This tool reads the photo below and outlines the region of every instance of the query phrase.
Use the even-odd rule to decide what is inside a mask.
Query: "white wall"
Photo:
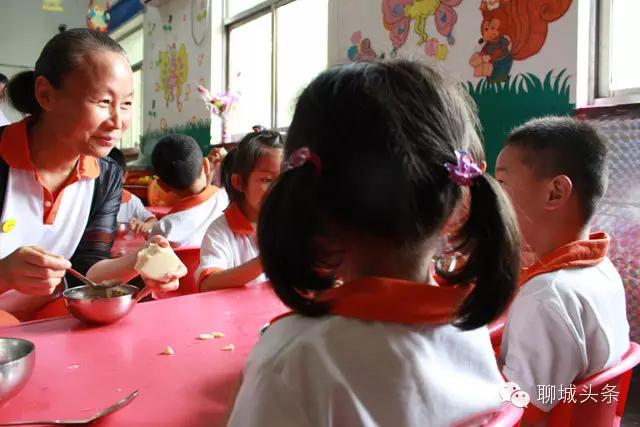
[[[42,10],[42,0],[1,0],[0,5],[0,72],[10,77],[15,74],[26,69],[32,68],[46,42],[57,33],[59,24],[66,24],[68,28],[81,27],[85,26],[88,4],[88,0],[64,0],[62,4],[64,8],[64,12],[51,12]],[[7,115],[14,120],[19,117],[15,112],[7,111]]]

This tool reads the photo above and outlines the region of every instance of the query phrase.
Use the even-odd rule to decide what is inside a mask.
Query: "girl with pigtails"
[[[518,270],[519,242],[512,209],[497,183],[482,171],[466,151],[477,119],[460,85],[424,64],[404,60],[382,62],[356,63],[335,67],[319,75],[300,95],[285,146],[285,169],[269,192],[261,208],[258,226],[258,241],[263,267],[277,295],[293,312],[274,321],[247,359],[243,381],[228,424],[232,426],[449,426],[472,415],[500,408],[499,392],[503,383],[485,325],[502,315],[515,293]],[[469,216],[455,237],[456,248],[468,258],[464,266],[446,277],[447,286],[432,286],[431,263],[440,234],[461,197],[463,187],[468,187],[471,199]],[[338,276],[344,284],[336,286]]]

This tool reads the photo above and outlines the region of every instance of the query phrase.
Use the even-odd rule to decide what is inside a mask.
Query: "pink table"
[[[238,384],[244,360],[258,339],[261,326],[286,309],[265,284],[254,287],[205,293],[141,304],[117,324],[98,327],[89,327],[70,317],[27,323],[19,326],[0,329],[0,336],[23,338],[36,343],[36,366],[32,378],[20,393],[0,408],[0,422],[40,419],[84,418],[113,403],[136,389],[140,391],[139,397],[98,423],[103,426],[219,426],[224,422]],[[197,340],[201,333],[224,332],[224,339]],[[176,351],[173,357],[159,354],[169,345]],[[235,352],[221,351],[224,344],[235,344]]]
[[[112,247],[111,254],[114,258],[120,257],[128,253],[136,251],[145,245],[146,240],[143,234],[137,233],[129,233],[123,236],[119,236],[116,238]]]

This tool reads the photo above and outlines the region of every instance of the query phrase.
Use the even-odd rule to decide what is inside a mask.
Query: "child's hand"
[[[63,258],[36,246],[25,246],[17,249],[6,257],[0,260],[0,286],[3,290],[14,289],[24,294],[45,296],[53,294],[62,281],[67,269],[71,267],[71,263]]]
[[[132,218],[129,223],[129,226],[130,230],[134,233],[142,232],[143,229],[146,223],[136,218]]]

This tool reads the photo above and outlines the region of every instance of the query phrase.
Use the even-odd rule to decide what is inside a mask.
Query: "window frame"
[[[119,43],[130,36],[139,31],[141,31],[144,38],[144,27],[143,14],[139,13],[128,21],[109,33],[109,36]],[[141,75],[141,82],[144,82],[144,73],[143,69],[144,59],[144,53],[143,57],[140,61],[130,64],[133,73],[140,71]],[[141,112],[139,118],[132,117],[132,120],[136,120],[140,122],[140,128],[143,132],[144,111],[143,92],[135,95],[140,97]],[[141,140],[141,135],[136,136],[132,135],[134,145],[130,147],[122,147],[122,141],[119,142],[119,149],[135,149],[140,150]]]
[[[610,88],[611,78],[611,59],[612,27],[612,14],[613,0],[597,0],[596,7],[594,31],[595,35],[594,50],[595,69],[593,71],[594,76],[593,83],[593,102],[596,106],[617,105],[625,104],[640,103],[640,86],[632,88],[614,90]]]
[[[269,128],[275,128],[277,121],[278,93],[277,76],[277,27],[277,9],[291,3],[297,0],[267,0],[232,16],[226,18],[227,10],[227,1],[224,1],[223,14],[225,18],[223,22],[224,32],[224,52],[225,68],[224,72],[225,86],[228,88],[231,82],[230,69],[230,35],[231,31],[267,14],[271,12],[271,39],[272,43],[271,56],[271,84],[270,121]],[[281,131],[285,131],[289,128],[280,128]]]

